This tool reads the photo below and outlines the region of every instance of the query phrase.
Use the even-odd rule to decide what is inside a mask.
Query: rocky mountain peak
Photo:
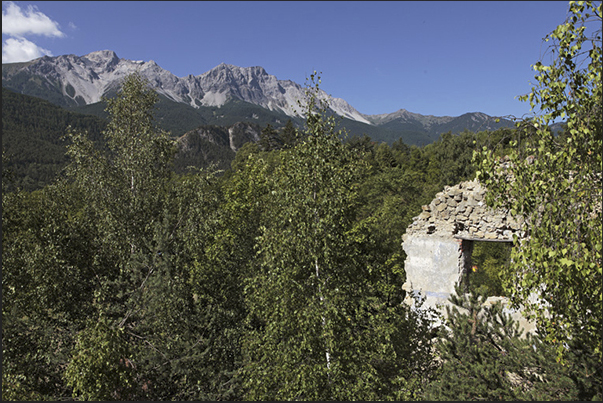
[[[114,51],[108,50],[101,51],[92,52],[80,58],[87,61],[96,67],[105,68],[113,67],[118,64],[120,60]]]
[[[111,50],[102,50],[100,51],[95,51],[88,54],[82,57],[89,59],[90,60],[111,60],[115,59],[119,60],[119,59],[115,52]]]
[[[302,87],[290,80],[279,80],[260,66],[243,67],[222,63],[207,72],[197,76],[177,77],[154,62],[135,61],[119,58],[113,50],[100,50],[81,56],[70,55],[53,57],[45,57],[33,61],[30,65],[3,67],[3,84],[11,88],[10,79],[19,70],[27,69],[28,73],[48,81],[47,89],[58,93],[48,97],[55,99],[63,99],[65,105],[98,103],[103,96],[115,89],[126,75],[138,70],[147,79],[154,90],[176,102],[185,103],[194,107],[205,106],[222,106],[230,99],[237,99],[257,105],[273,111],[280,111],[291,117],[298,115],[298,100],[303,102],[305,95]],[[335,113],[364,123],[370,123],[358,112],[342,99],[334,98],[330,104]],[[15,83],[15,90],[22,91],[24,83]],[[327,98],[326,93],[321,93],[321,98]]]

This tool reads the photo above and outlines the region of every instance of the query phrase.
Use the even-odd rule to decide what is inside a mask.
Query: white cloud
[[[6,4],[6,10],[2,10],[2,34],[9,35],[15,37],[22,37],[26,35],[42,35],[52,37],[64,37],[65,35],[59,28],[59,24],[38,10],[35,6],[29,5],[24,13],[18,5],[10,2],[3,3],[4,7]]]
[[[13,2],[3,2],[2,19],[2,34],[10,37],[2,42],[2,63],[25,62],[46,55],[52,56],[51,51],[40,47],[24,37],[26,36],[33,35],[40,35],[50,37],[64,37],[65,35],[59,28],[59,24],[38,10],[37,7],[30,5],[24,10]]]
[[[8,38],[2,45],[2,63],[12,63],[28,61],[46,55],[52,56],[51,51],[41,48],[34,43],[24,38]]]

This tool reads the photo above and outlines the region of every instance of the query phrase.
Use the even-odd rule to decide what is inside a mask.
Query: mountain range
[[[290,119],[300,126],[303,121],[299,110],[303,109],[304,87],[290,80],[280,80],[269,74],[261,66],[241,67],[222,63],[209,71],[197,76],[178,77],[151,61],[135,61],[119,58],[114,51],[104,50],[90,53],[84,56],[64,55],[54,57],[46,56],[28,62],[2,64],[2,86],[19,93],[38,97],[74,111],[103,116],[104,108],[101,98],[114,95],[124,77],[136,70],[148,80],[150,85],[160,96],[158,120],[177,137],[202,125],[217,125],[228,126],[244,121],[262,125],[269,123],[276,127],[281,127]],[[327,101],[332,112],[342,117],[341,125],[352,135],[369,135],[373,141],[390,143],[399,139],[410,145],[425,145],[438,139],[440,134],[448,132],[457,133],[467,130],[476,132],[514,126],[512,121],[502,119],[498,122],[492,117],[480,112],[467,113],[457,117],[421,115],[402,109],[392,113],[373,115],[362,114],[341,98],[330,97],[320,89],[319,98]]]

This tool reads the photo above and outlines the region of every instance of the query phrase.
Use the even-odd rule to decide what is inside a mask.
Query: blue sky
[[[515,97],[529,92],[535,80],[531,65],[544,57],[546,46],[541,40],[565,20],[568,3],[563,1],[448,1],[386,2],[340,1],[196,2],[158,1],[144,2],[45,1],[37,2],[3,2],[3,63],[49,54],[55,56],[66,54],[84,55],[97,50],[114,50],[120,58],[155,62],[179,77],[202,74],[223,62],[243,67],[261,66],[281,80],[292,80],[303,85],[307,77],[315,70],[322,72],[322,89],[334,97],[343,98],[359,111],[366,114],[390,113],[402,109],[426,115],[457,116],[467,112],[482,112],[494,116],[523,116],[529,112],[530,106]]]

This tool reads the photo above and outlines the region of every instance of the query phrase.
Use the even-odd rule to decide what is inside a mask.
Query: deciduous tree
[[[375,245],[367,225],[356,220],[357,200],[356,182],[363,170],[359,159],[342,143],[333,118],[328,116],[325,104],[318,102],[318,82],[313,74],[307,96],[305,137],[296,147],[282,152],[280,162],[266,181],[266,195],[262,202],[265,208],[257,241],[258,273],[251,277],[246,288],[246,297],[249,308],[249,331],[245,338],[245,360],[242,375],[247,399],[276,399],[335,400],[407,398],[412,396],[429,366],[429,347],[427,323],[423,317],[414,314],[402,302],[403,297],[398,276],[376,262],[371,252]]]
[[[517,133],[523,137],[512,143],[513,147],[504,161],[496,157],[493,150],[485,148],[475,154],[480,180],[488,187],[487,201],[491,206],[507,208],[512,214],[524,217],[527,224],[527,237],[516,241],[511,257],[513,262],[506,271],[505,286],[515,305],[522,305],[546,335],[547,340],[556,344],[561,357],[569,340],[581,339],[602,359],[601,330],[603,326],[602,283],[602,224],[601,209],[602,187],[602,99],[601,72],[602,68],[601,35],[602,10],[600,2],[570,2],[567,20],[545,37],[545,42],[552,43],[550,65],[539,61],[534,66],[537,83],[530,93],[520,98],[539,110],[534,117],[520,122]],[[556,137],[549,126],[559,118],[566,123],[565,133]]]

